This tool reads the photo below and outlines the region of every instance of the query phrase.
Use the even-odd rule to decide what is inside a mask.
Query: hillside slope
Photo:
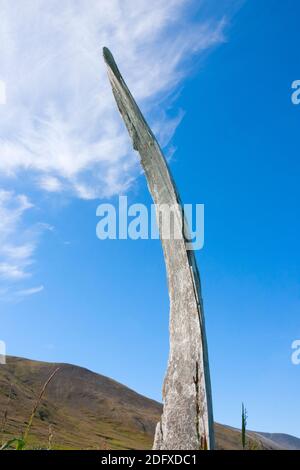
[[[110,448],[143,448],[151,446],[155,423],[161,411],[161,405],[136,393],[115,381],[80,367],[67,364],[51,364],[12,357],[8,357],[6,366],[0,366],[0,409],[4,411],[12,388],[11,399],[8,405],[8,419],[7,432],[12,435],[17,435],[21,433],[30,414],[37,396],[43,384],[55,368],[59,366],[59,371],[47,389],[34,421],[31,436],[32,444],[46,445],[48,439],[49,423],[53,428],[53,443],[55,447],[70,448],[94,448],[106,446]]]
[[[300,439],[296,437],[290,435],[279,433],[259,433],[259,434],[276,443],[283,448],[287,449],[288,450],[300,450]]]
[[[8,356],[6,366],[0,366],[0,430],[2,434],[1,423],[7,410],[7,417],[4,432],[0,439],[6,441],[9,437],[21,435],[25,427],[40,389],[55,368],[60,367],[59,371],[48,387],[36,414],[30,436],[29,447],[47,447],[50,424],[53,434],[52,447],[58,449],[150,449],[152,445],[154,430],[162,410],[161,404],[142,396],[113,380],[80,367],[68,364],[53,364]],[[217,447],[221,449],[241,449],[239,430],[216,424]],[[275,444],[267,438],[254,433],[249,433],[249,438],[255,448],[280,448],[281,443]]]

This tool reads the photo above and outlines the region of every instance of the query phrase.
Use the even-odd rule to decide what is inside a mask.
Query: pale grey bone
[[[214,449],[213,414],[209,366],[200,279],[195,256],[181,227],[181,235],[179,239],[161,239],[166,265],[170,302],[170,348],[168,366],[163,387],[163,413],[156,429],[153,449],[180,450]],[[154,136],[123,79],[110,51],[104,47],[103,52],[114,97],[132,140],[134,149],[139,152],[142,166],[146,176],[148,186],[156,207],[156,214],[158,218],[159,206],[166,204],[175,208],[175,225],[182,222],[183,210],[176,187],[163,154]]]

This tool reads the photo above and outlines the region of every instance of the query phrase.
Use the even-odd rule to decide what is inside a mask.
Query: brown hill
[[[300,439],[296,437],[290,435],[279,433],[260,433],[260,435],[276,443],[283,448],[287,450],[300,450]]]
[[[80,367],[67,364],[53,364],[8,356],[6,365],[0,366],[0,433],[0,440],[5,441],[12,437],[19,437],[25,428],[37,397],[42,386],[55,368],[61,368],[49,385],[37,411],[30,434],[28,447],[47,447],[50,427],[53,435],[52,448],[65,449],[151,449],[154,431],[162,409],[160,404],[135,392],[113,380]],[[240,449],[240,432],[233,428],[216,424],[217,445],[219,449]],[[281,448],[267,438],[254,433],[249,433],[249,445],[253,448]]]

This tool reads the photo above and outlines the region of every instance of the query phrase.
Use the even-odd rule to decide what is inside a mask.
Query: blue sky
[[[1,2],[4,12],[0,34],[5,40],[5,54],[1,54],[0,78],[6,84],[6,105],[0,105],[1,138],[0,173],[0,277],[1,339],[6,342],[8,354],[43,360],[75,363],[111,377],[159,401],[168,354],[168,297],[162,251],[158,240],[121,240],[101,241],[96,238],[96,209],[100,201],[117,202],[117,194],[127,194],[130,202],[151,203],[143,176],[139,174],[138,157],[130,150],[130,143],[112,99],[100,52],[102,44],[111,47],[127,81],[164,147],[184,203],[205,203],[205,246],[197,255],[202,280],[212,378],[215,418],[220,422],[239,427],[241,401],[247,405],[250,428],[262,431],[291,433],[300,437],[299,383],[300,367],[291,363],[291,343],[300,337],[299,173],[300,169],[298,144],[300,107],[291,103],[291,83],[299,78],[299,3],[295,0],[276,2],[271,0],[200,2],[156,1],[151,14],[146,1],[139,2],[127,19],[120,12],[120,3],[103,1],[101,12],[92,0],[86,10],[83,2],[66,2],[59,20],[55,14],[60,2],[53,1],[48,11],[41,2],[30,2],[27,11],[29,28],[19,26],[27,22],[10,10],[10,2]],[[40,15],[41,21],[32,23],[33,14]]]

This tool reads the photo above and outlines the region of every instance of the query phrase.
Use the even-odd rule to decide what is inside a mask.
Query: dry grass
[[[4,443],[2,442],[0,450],[5,450],[5,449],[13,447],[17,450],[23,450],[28,442],[28,438],[31,427],[37,410],[40,404],[48,386],[51,381],[60,369],[58,366],[51,374],[43,385],[32,409],[29,420],[22,437],[18,438],[14,437]],[[4,413],[2,432],[2,436],[4,434],[7,421],[7,417],[8,413],[7,411],[8,407],[7,407]],[[11,396],[10,392],[9,400],[8,404],[9,404]]]

